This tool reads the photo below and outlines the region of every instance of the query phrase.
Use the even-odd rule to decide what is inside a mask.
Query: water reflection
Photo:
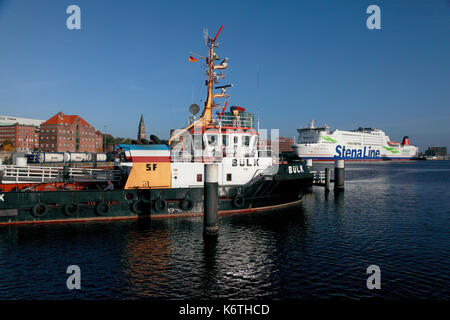
[[[344,198],[345,191],[343,190],[335,190],[334,193],[334,201],[335,203],[336,213],[341,215],[345,213],[345,196]]]
[[[214,236],[215,237],[204,237],[203,240],[204,245],[203,247],[202,264],[202,268],[204,271],[201,276],[202,296],[209,297],[209,292],[216,292],[220,290],[220,282],[216,275],[220,272],[217,269],[217,256],[218,252],[217,248],[218,244],[218,237]]]
[[[128,238],[121,262],[121,271],[126,280],[123,289],[127,291],[127,295],[136,296],[151,296],[160,290],[160,288],[169,285],[168,272],[170,265],[173,242],[170,236],[170,231],[162,224],[158,221],[152,221],[148,220],[138,222],[136,230],[131,231]]]

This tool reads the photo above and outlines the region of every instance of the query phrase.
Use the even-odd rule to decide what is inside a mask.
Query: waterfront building
[[[0,115],[0,144],[6,141],[11,141],[16,151],[31,151],[38,147],[39,138],[39,128],[40,124],[44,122],[44,120],[28,118],[24,118],[12,116]]]
[[[293,147],[294,142],[292,138],[283,137],[279,137],[278,142],[278,146],[279,150],[278,150],[280,153],[285,152],[292,152],[293,150],[292,145]],[[266,146],[268,150],[271,149],[271,140],[264,139],[260,139],[259,142],[259,146]]]
[[[0,115],[0,126],[2,126],[13,125],[17,123],[21,125],[24,125],[38,127],[46,120],[35,119],[29,118],[23,118],[11,116]]]
[[[49,152],[91,152],[93,153],[101,151],[103,143],[102,134],[82,118],[77,115],[66,115],[60,112],[48,120],[41,124],[40,128],[39,143],[39,147],[42,151]]]
[[[447,156],[447,147],[429,147],[425,152],[425,156],[440,156],[442,157]]]
[[[39,136],[39,131],[37,126],[21,124],[17,122],[13,124],[0,124],[0,144],[6,141],[11,141],[16,151],[32,151],[36,148],[38,148]]]

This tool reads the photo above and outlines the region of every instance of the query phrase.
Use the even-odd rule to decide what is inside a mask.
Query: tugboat
[[[29,172],[21,175],[21,185],[26,187],[0,191],[0,225],[18,224],[129,219],[198,216],[203,214],[204,167],[206,163],[217,163],[219,172],[219,214],[265,211],[300,205],[304,191],[312,186],[313,176],[305,162],[293,157],[284,159],[278,155],[277,139],[272,139],[270,146],[262,137],[261,130],[255,128],[255,116],[242,107],[234,106],[226,110],[230,96],[226,92],[232,85],[217,85],[219,79],[224,79],[224,71],[228,68],[227,57],[220,64],[215,49],[220,45],[216,42],[223,25],[213,39],[205,32],[205,43],[208,48],[208,56],[196,55],[206,63],[206,76],[207,95],[200,118],[194,118],[201,108],[196,104],[190,105],[192,115],[186,128],[172,130],[168,144],[161,144],[158,138],[153,136],[155,144],[125,145],[116,146],[116,170],[87,170],[79,172],[64,168],[48,177],[37,167],[13,168],[6,166],[0,166],[0,188],[5,185],[15,169]],[[29,176],[31,171],[40,181],[25,181]],[[220,97],[225,99],[222,106],[215,101]],[[189,61],[198,62],[197,58],[190,56]]]

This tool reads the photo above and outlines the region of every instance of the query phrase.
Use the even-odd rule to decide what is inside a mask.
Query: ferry
[[[260,142],[262,131],[255,127],[254,115],[241,106],[233,106],[226,110],[231,95],[227,93],[232,84],[218,85],[218,81],[224,79],[228,63],[226,58],[219,63],[217,39],[222,29],[223,25],[213,39],[205,32],[205,43],[208,49],[207,56],[188,57],[191,62],[204,61],[206,66],[206,97],[202,113],[197,119],[200,109],[196,103],[190,106],[191,115],[187,126],[172,130],[167,144],[163,144],[157,137],[151,135],[152,144],[125,144],[116,146],[114,154],[114,169],[78,169],[65,166],[56,168],[37,166],[0,165],[0,225],[91,221],[146,218],[163,218],[201,216],[203,212],[204,169],[206,163],[214,163],[218,165],[219,214],[257,212],[299,206],[302,202],[304,190],[309,190],[313,183],[313,175],[304,161],[294,157],[284,159],[279,155],[275,138],[270,145]]]
[[[297,144],[293,146],[294,153],[302,159],[310,159],[314,161],[333,161],[338,159],[342,159],[348,161],[373,161],[396,160],[410,160],[418,157],[418,147],[411,145],[408,136],[405,136],[401,142],[393,142],[382,130],[374,128],[364,128],[360,127],[352,131],[332,130],[326,125],[319,127],[315,127],[313,119],[307,128],[301,128],[297,129],[299,135]]]

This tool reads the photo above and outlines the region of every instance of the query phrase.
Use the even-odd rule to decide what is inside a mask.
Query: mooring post
[[[336,160],[335,163],[334,185],[334,189],[335,191],[339,191],[344,189],[344,160]]]
[[[204,174],[205,178],[204,183],[204,233],[206,235],[217,235],[218,231],[218,169],[218,164],[205,164]]]
[[[330,172],[329,168],[325,168],[325,192],[329,192],[330,186]]]
[[[114,169],[116,170],[120,170],[121,168],[120,163],[120,159],[118,158],[114,158]]]
[[[93,164],[94,168],[97,168],[97,154],[93,153],[91,155],[93,159]]]

